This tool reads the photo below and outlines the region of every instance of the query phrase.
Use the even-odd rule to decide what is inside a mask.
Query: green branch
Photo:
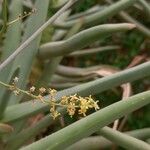
[[[82,31],[68,39],[63,41],[57,42],[53,42],[47,43],[41,46],[40,50],[39,51],[39,57],[42,58],[46,59],[51,57],[62,56],[63,56],[67,54],[85,47],[91,44],[96,41],[97,41],[101,38],[117,32],[121,32],[133,29],[135,26],[134,24],[122,23],[120,24],[107,24],[96,26],[86,30]]]
[[[35,150],[48,149],[55,150],[64,149],[67,147],[83,138],[88,136],[95,132],[101,128],[111,123],[115,120],[124,116],[150,103],[150,91],[148,91],[140,94],[138,94],[127,99],[123,101],[120,101],[100,110],[76,122],[52,134],[32,144],[21,149],[22,150],[26,150],[37,149]],[[143,142],[130,137],[131,140],[132,138],[132,147],[133,147],[137,150],[142,150],[138,148],[143,148],[143,150],[149,150],[149,145]],[[127,143],[122,143],[120,144],[124,147],[128,143],[130,143],[127,136],[125,136],[126,141]],[[120,141],[121,142],[121,138]]]

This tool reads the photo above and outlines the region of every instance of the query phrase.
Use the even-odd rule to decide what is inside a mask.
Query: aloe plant
[[[33,0],[25,1],[15,0],[11,1],[3,0],[0,9],[0,28],[0,40],[1,59],[0,70],[0,149],[5,150],[15,150],[19,149],[28,150],[36,150],[47,149],[54,150],[65,149],[69,150],[80,149],[91,149],[110,148],[115,146],[119,146],[126,149],[149,150],[150,146],[148,142],[150,138],[150,131],[149,127],[125,132],[121,132],[129,116],[135,111],[143,107],[148,107],[150,103],[150,92],[145,89],[138,92],[134,92],[134,88],[131,83],[138,80],[144,84],[143,80],[149,78],[150,74],[150,63],[145,55],[134,61],[129,65],[121,68],[108,64],[97,63],[96,65],[82,67],[77,65],[70,65],[63,61],[70,60],[76,63],[84,62],[85,57],[91,60],[95,55],[103,57],[104,53],[120,54],[121,49],[125,49],[124,45],[119,42],[132,33],[141,35],[143,41],[141,48],[147,48],[147,42],[150,35],[150,30],[147,25],[147,21],[141,22],[136,15],[130,13],[136,9],[140,14],[148,18],[150,13],[149,1],[143,0],[121,0],[116,2],[111,0],[105,0],[104,3],[96,4],[90,8],[82,12],[76,11],[76,7],[80,6],[84,1],[74,0],[56,0],[58,1],[48,0],[43,1],[39,0]],[[110,97],[107,101],[111,101],[109,105],[103,101],[100,95],[103,91],[111,91],[122,96],[120,102],[112,101]],[[122,88],[122,92],[117,88],[118,86]],[[53,128],[49,133],[48,128]],[[141,61],[148,61],[141,64]],[[45,132],[46,137],[41,133]],[[110,37],[113,41],[109,41]],[[95,97],[99,97],[97,101]],[[105,103],[104,107],[101,103]]]

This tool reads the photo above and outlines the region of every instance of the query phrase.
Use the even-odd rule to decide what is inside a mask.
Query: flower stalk
[[[35,99],[40,100],[42,104],[43,103],[47,103],[49,105],[50,109],[49,108],[52,117],[55,119],[59,116],[62,115],[57,111],[57,107],[65,107],[67,112],[71,118],[72,117],[76,114],[76,113],[85,117],[89,109],[90,109],[94,108],[96,112],[99,108],[98,104],[98,101],[94,101],[91,95],[88,97],[83,97],[79,96],[76,94],[68,96],[62,96],[60,102],[56,102],[55,97],[57,93],[58,92],[54,89],[50,89],[52,88],[47,89],[43,87],[39,88],[38,90],[38,94],[33,94],[36,92],[36,88],[33,86],[28,89],[30,90],[23,90],[17,87],[17,82],[18,84],[19,79],[20,78],[16,77],[12,80],[14,81],[10,84],[7,84],[1,81],[0,80],[0,84],[12,91],[16,96],[20,95],[21,93],[27,95],[32,98]],[[49,99],[47,100],[44,99],[44,95],[47,95],[45,94],[49,94]]]

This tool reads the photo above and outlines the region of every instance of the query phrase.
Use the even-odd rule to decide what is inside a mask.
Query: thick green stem
[[[105,47],[101,47],[95,48],[85,49],[81,51],[82,50],[76,51],[68,55],[67,57],[82,57],[87,55],[91,55],[94,54],[92,55],[102,52],[116,50],[120,49],[120,46],[103,46]]]
[[[59,65],[56,71],[57,74],[68,77],[87,77],[96,73],[93,72],[98,70],[105,69],[111,70],[115,69],[116,70],[117,68],[109,66],[110,65],[99,65],[91,67],[84,68],[72,67],[68,66],[67,68],[67,66]]]
[[[31,150],[29,149],[35,150],[48,149],[55,150],[64,149],[67,147],[83,138],[88,136],[95,132],[99,129],[109,124],[115,120],[124,116],[125,115],[130,113],[150,103],[150,91],[149,91],[138,94],[127,99],[128,100],[118,102],[113,104],[94,113],[70,125],[46,137],[26,147],[22,148],[22,150]],[[143,146],[144,150],[148,150],[149,146],[146,143],[142,142],[137,142],[137,140],[133,138],[132,137],[132,141],[134,141],[133,145],[139,150],[139,148],[137,147]],[[123,144],[122,142],[122,146],[124,146]]]
[[[48,86],[49,82],[50,83],[52,77],[57,69],[57,68],[59,64],[63,58],[63,56],[59,56],[57,57],[51,58],[51,60],[47,63],[42,75],[39,80],[37,84],[39,85],[37,86],[46,86],[44,87]],[[66,39],[78,32],[81,26],[81,23],[77,23],[79,24],[75,24],[68,32],[65,38]]]
[[[83,25],[83,27],[89,27],[100,24],[100,23],[108,18],[113,16],[117,14],[119,12],[131,6],[137,1],[139,0],[121,0],[103,10],[95,13],[86,17],[82,19]],[[67,23],[55,24],[54,25],[58,26],[56,27],[65,28],[69,28],[71,27],[76,23],[81,21],[81,19],[77,19],[77,20],[68,21]]]
[[[79,150],[77,149],[86,150],[96,150],[110,148],[113,144],[112,142],[105,138],[100,135],[101,136],[93,136],[86,138],[85,138],[78,142],[74,144],[67,148],[67,150]],[[132,131],[124,132],[124,134],[126,134],[130,136],[134,137],[138,139],[144,140],[150,137],[150,128],[146,128],[144,129],[140,129]],[[104,129],[105,131],[105,128],[107,133],[107,129],[105,127],[100,130],[101,133],[101,131],[105,132]],[[115,143],[118,144],[118,142]],[[116,133],[115,130],[114,132]]]
[[[55,14],[46,22],[41,26],[28,38],[14,51],[15,52],[11,54],[4,62],[0,64],[0,71],[4,69],[2,68],[4,68],[18,56],[24,49],[25,48],[34,40],[36,39],[39,34],[41,34],[42,31],[57,19],[58,16],[59,18],[60,14],[61,14],[73,5],[77,0],[72,0],[68,1],[68,3],[65,3],[67,4],[63,7]],[[48,5],[47,6],[48,8]]]
[[[2,58],[0,59],[4,60],[8,57],[7,56],[11,54],[13,50],[14,49],[19,45],[21,37],[21,21],[17,21],[19,22],[16,22],[7,28],[6,37],[4,41],[3,49],[2,54]],[[0,88],[0,117],[2,117],[3,113],[5,110],[7,106],[10,99],[9,100],[9,96],[12,95],[5,89],[1,87]],[[18,17],[18,13],[19,15],[22,11],[22,2],[19,0],[13,0],[10,6],[10,12],[11,12],[9,17],[9,21],[13,20],[14,18]],[[12,73],[10,77],[10,71],[13,65],[13,63],[11,64],[9,64],[9,66],[0,72],[0,80],[6,83],[9,83],[13,75]],[[15,34],[15,39],[14,37]]]
[[[135,19],[133,18],[124,11],[121,11],[119,14],[119,16],[125,20],[125,21],[135,24],[137,29],[142,33],[148,37],[150,37],[150,30],[145,26],[141,23]],[[110,4],[112,4],[112,0],[105,0]],[[142,1],[143,4],[145,2],[143,0],[138,0],[141,2]]]
[[[28,45],[28,47],[24,49],[21,54],[20,53],[14,61],[13,67],[12,68],[11,73],[12,75],[18,66],[19,66],[20,70],[19,75],[19,81],[17,86],[22,89],[25,89],[26,87],[27,82],[26,82],[28,78],[31,71],[31,69],[34,59],[35,58],[38,51],[38,49],[41,39],[42,33],[40,33],[32,43],[33,44]],[[41,3],[41,0],[36,0],[34,7],[38,10],[37,13],[36,13],[29,17],[27,21],[26,22],[26,28],[25,28],[23,37],[22,41],[25,41],[45,22],[47,15],[48,10],[49,0],[45,0],[45,2],[43,3]],[[17,96],[17,97],[13,94],[10,99],[10,105],[16,104],[17,103],[22,99],[22,95]]]
[[[146,77],[150,76],[150,62],[148,62],[138,66],[119,72],[109,76],[86,83],[58,92],[58,93],[56,96],[56,100],[59,100],[62,96],[67,95],[71,95],[76,93],[82,96],[93,95],[107,90],[120,85],[124,83],[130,82]],[[49,107],[45,104],[42,104],[37,102],[34,108],[32,102],[26,102],[24,103],[18,104],[7,108],[1,121],[2,122],[7,122],[14,121],[19,119],[23,119],[25,117],[30,116],[39,112],[43,112],[47,111]],[[49,96],[48,96],[44,98],[49,100]]]
[[[142,33],[148,37],[150,38],[150,30],[145,26],[138,21],[133,18],[126,13],[124,12],[120,12],[120,16],[125,20],[128,22],[135,24],[137,29]]]
[[[150,3],[145,0],[139,0],[139,1],[142,5],[144,9],[147,14],[148,18],[150,18]]]
[[[150,145],[149,145],[146,143],[142,141],[132,137],[124,134],[120,132],[107,127],[104,128],[99,131],[102,136],[106,138],[120,146],[126,148],[124,149],[135,150],[149,150],[150,146]]]

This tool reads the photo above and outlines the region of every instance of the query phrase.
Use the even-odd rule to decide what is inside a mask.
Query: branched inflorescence
[[[34,8],[29,12],[24,11],[23,14],[19,14],[17,18],[7,23],[7,27],[8,26],[12,24],[19,20],[21,20],[35,13],[36,13],[37,9],[36,11],[36,8]]]
[[[71,117],[77,113],[78,114],[82,114],[80,115],[86,116],[88,110],[94,108],[96,112],[99,108],[99,107],[97,103],[99,101],[94,101],[91,95],[88,97],[83,97],[76,95],[78,94],[67,96],[65,96],[61,97],[60,102],[56,101],[55,97],[57,93],[58,92],[54,89],[50,89],[52,88],[47,89],[43,87],[37,89],[33,86],[29,88],[30,89],[26,91],[21,89],[17,87],[18,79],[19,81],[18,77],[16,77],[12,80],[14,81],[10,84],[7,84],[0,81],[0,84],[6,87],[10,90],[17,96],[22,93],[27,95],[34,99],[40,100],[42,103],[46,103],[49,105],[50,109],[50,113],[53,118],[54,119],[61,115],[57,110],[58,107],[65,107],[67,112]],[[49,95],[49,99],[47,100],[44,99],[44,95],[45,95],[47,94]],[[34,94],[37,93],[39,94]]]

